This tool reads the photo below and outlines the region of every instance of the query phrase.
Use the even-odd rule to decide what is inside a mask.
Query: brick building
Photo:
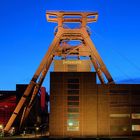
[[[50,92],[51,90],[50,99],[50,120],[49,124],[50,130],[50,136],[71,137],[108,137],[113,136],[111,137],[122,136],[136,136],[140,135],[140,85],[132,84],[123,84],[105,85],[101,85],[96,83],[96,73],[92,72],[88,72],[89,70],[82,72],[73,72],[74,65],[69,71],[65,72],[58,72],[56,67],[56,71],[51,73],[51,81]],[[75,63],[70,63],[71,66]],[[69,65],[66,62],[65,65]]]

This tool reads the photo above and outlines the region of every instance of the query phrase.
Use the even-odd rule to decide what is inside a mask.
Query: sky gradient
[[[1,0],[0,3],[0,90],[14,90],[17,83],[18,84],[28,84],[33,75],[40,63],[54,37],[53,31],[56,24],[47,22],[46,19],[45,14],[47,10],[82,11],[96,11],[100,14],[97,22],[89,25],[91,29],[92,33],[91,37],[98,51],[112,76],[117,83],[140,83],[140,0],[73,0],[8,0]],[[48,74],[43,85],[46,86],[49,92],[49,74]],[[50,70],[51,71],[53,70],[52,66]]]

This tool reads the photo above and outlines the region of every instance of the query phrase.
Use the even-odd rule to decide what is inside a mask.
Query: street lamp
[[[2,128],[4,128],[2,123],[1,125],[0,123],[0,136],[4,136],[4,129]]]
[[[0,124],[0,129],[3,129],[3,124]]]
[[[35,130],[35,136],[37,136],[39,129],[39,127],[36,127]]]

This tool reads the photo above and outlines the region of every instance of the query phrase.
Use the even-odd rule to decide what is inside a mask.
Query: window
[[[74,95],[74,94],[78,95],[79,94],[79,90],[68,90],[68,92],[67,90],[68,94],[70,94]]]
[[[79,79],[68,79],[68,83],[79,83]]]
[[[73,65],[75,64],[71,65],[73,64],[69,65],[68,66],[68,71],[75,72],[77,71],[77,65]]]
[[[138,94],[140,93],[140,90],[131,90],[132,93],[137,95]]]
[[[132,125],[132,131],[140,131],[140,125]]]
[[[79,118],[79,113],[68,113],[67,115],[69,116],[66,116],[70,119],[75,119]]]
[[[79,131],[79,121],[77,120],[72,119],[68,119],[67,122],[67,130],[70,131]]]
[[[68,84],[68,89],[79,89],[79,84]]]
[[[130,116],[132,116],[132,119],[140,119],[140,113],[134,113]]]
[[[128,117],[129,119],[130,115],[131,114],[110,114],[110,117],[113,118],[127,118]]]
[[[69,96],[67,97],[68,101],[79,101],[79,96]]]
[[[68,106],[79,106],[79,102],[68,102]]]
[[[72,112],[70,113],[74,112],[72,113],[76,112],[79,112],[79,108],[68,108],[68,112]]]
[[[129,131],[129,126],[121,125],[111,125],[110,127],[111,131],[117,132],[120,131]]]
[[[110,90],[111,93],[129,93],[129,90]]]
[[[73,79],[71,78],[72,79],[68,79],[67,84],[67,107],[68,105],[67,112],[67,131],[79,131],[79,119],[78,121],[79,117],[79,79],[74,77]]]

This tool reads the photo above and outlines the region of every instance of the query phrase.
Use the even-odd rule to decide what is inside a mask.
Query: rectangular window
[[[140,131],[140,125],[132,125],[132,131]]]
[[[110,130],[115,132],[124,131],[129,131],[129,126],[121,125],[111,125],[110,128]]]
[[[134,94],[131,95],[135,94],[136,94],[136,95],[140,93],[140,90],[132,90],[130,91]]]
[[[69,96],[67,97],[68,101],[79,101],[79,96]]]
[[[132,116],[132,119],[140,119],[140,113],[134,113],[130,116]]]
[[[130,118],[130,114],[110,114],[110,117],[113,118]]]
[[[68,113],[67,115],[68,119],[75,119],[79,118],[79,113]]]
[[[72,65],[67,65],[68,67],[68,71],[72,72],[76,72],[77,70],[77,65],[74,65],[70,64]]]
[[[129,90],[110,90],[110,93],[120,93],[118,94],[123,93],[129,93]]]
[[[79,112],[79,108],[68,108],[68,112],[72,113]]]
[[[68,102],[68,106],[79,106],[79,102]]]
[[[71,90],[75,89],[79,89],[79,84],[68,84],[68,89],[73,89]]]
[[[68,79],[68,83],[79,83],[79,79]]]
[[[68,90],[67,93],[72,95],[76,94],[77,96],[79,94],[79,90]]]
[[[67,122],[67,131],[79,131],[79,121],[77,120],[72,119],[68,119]]]

